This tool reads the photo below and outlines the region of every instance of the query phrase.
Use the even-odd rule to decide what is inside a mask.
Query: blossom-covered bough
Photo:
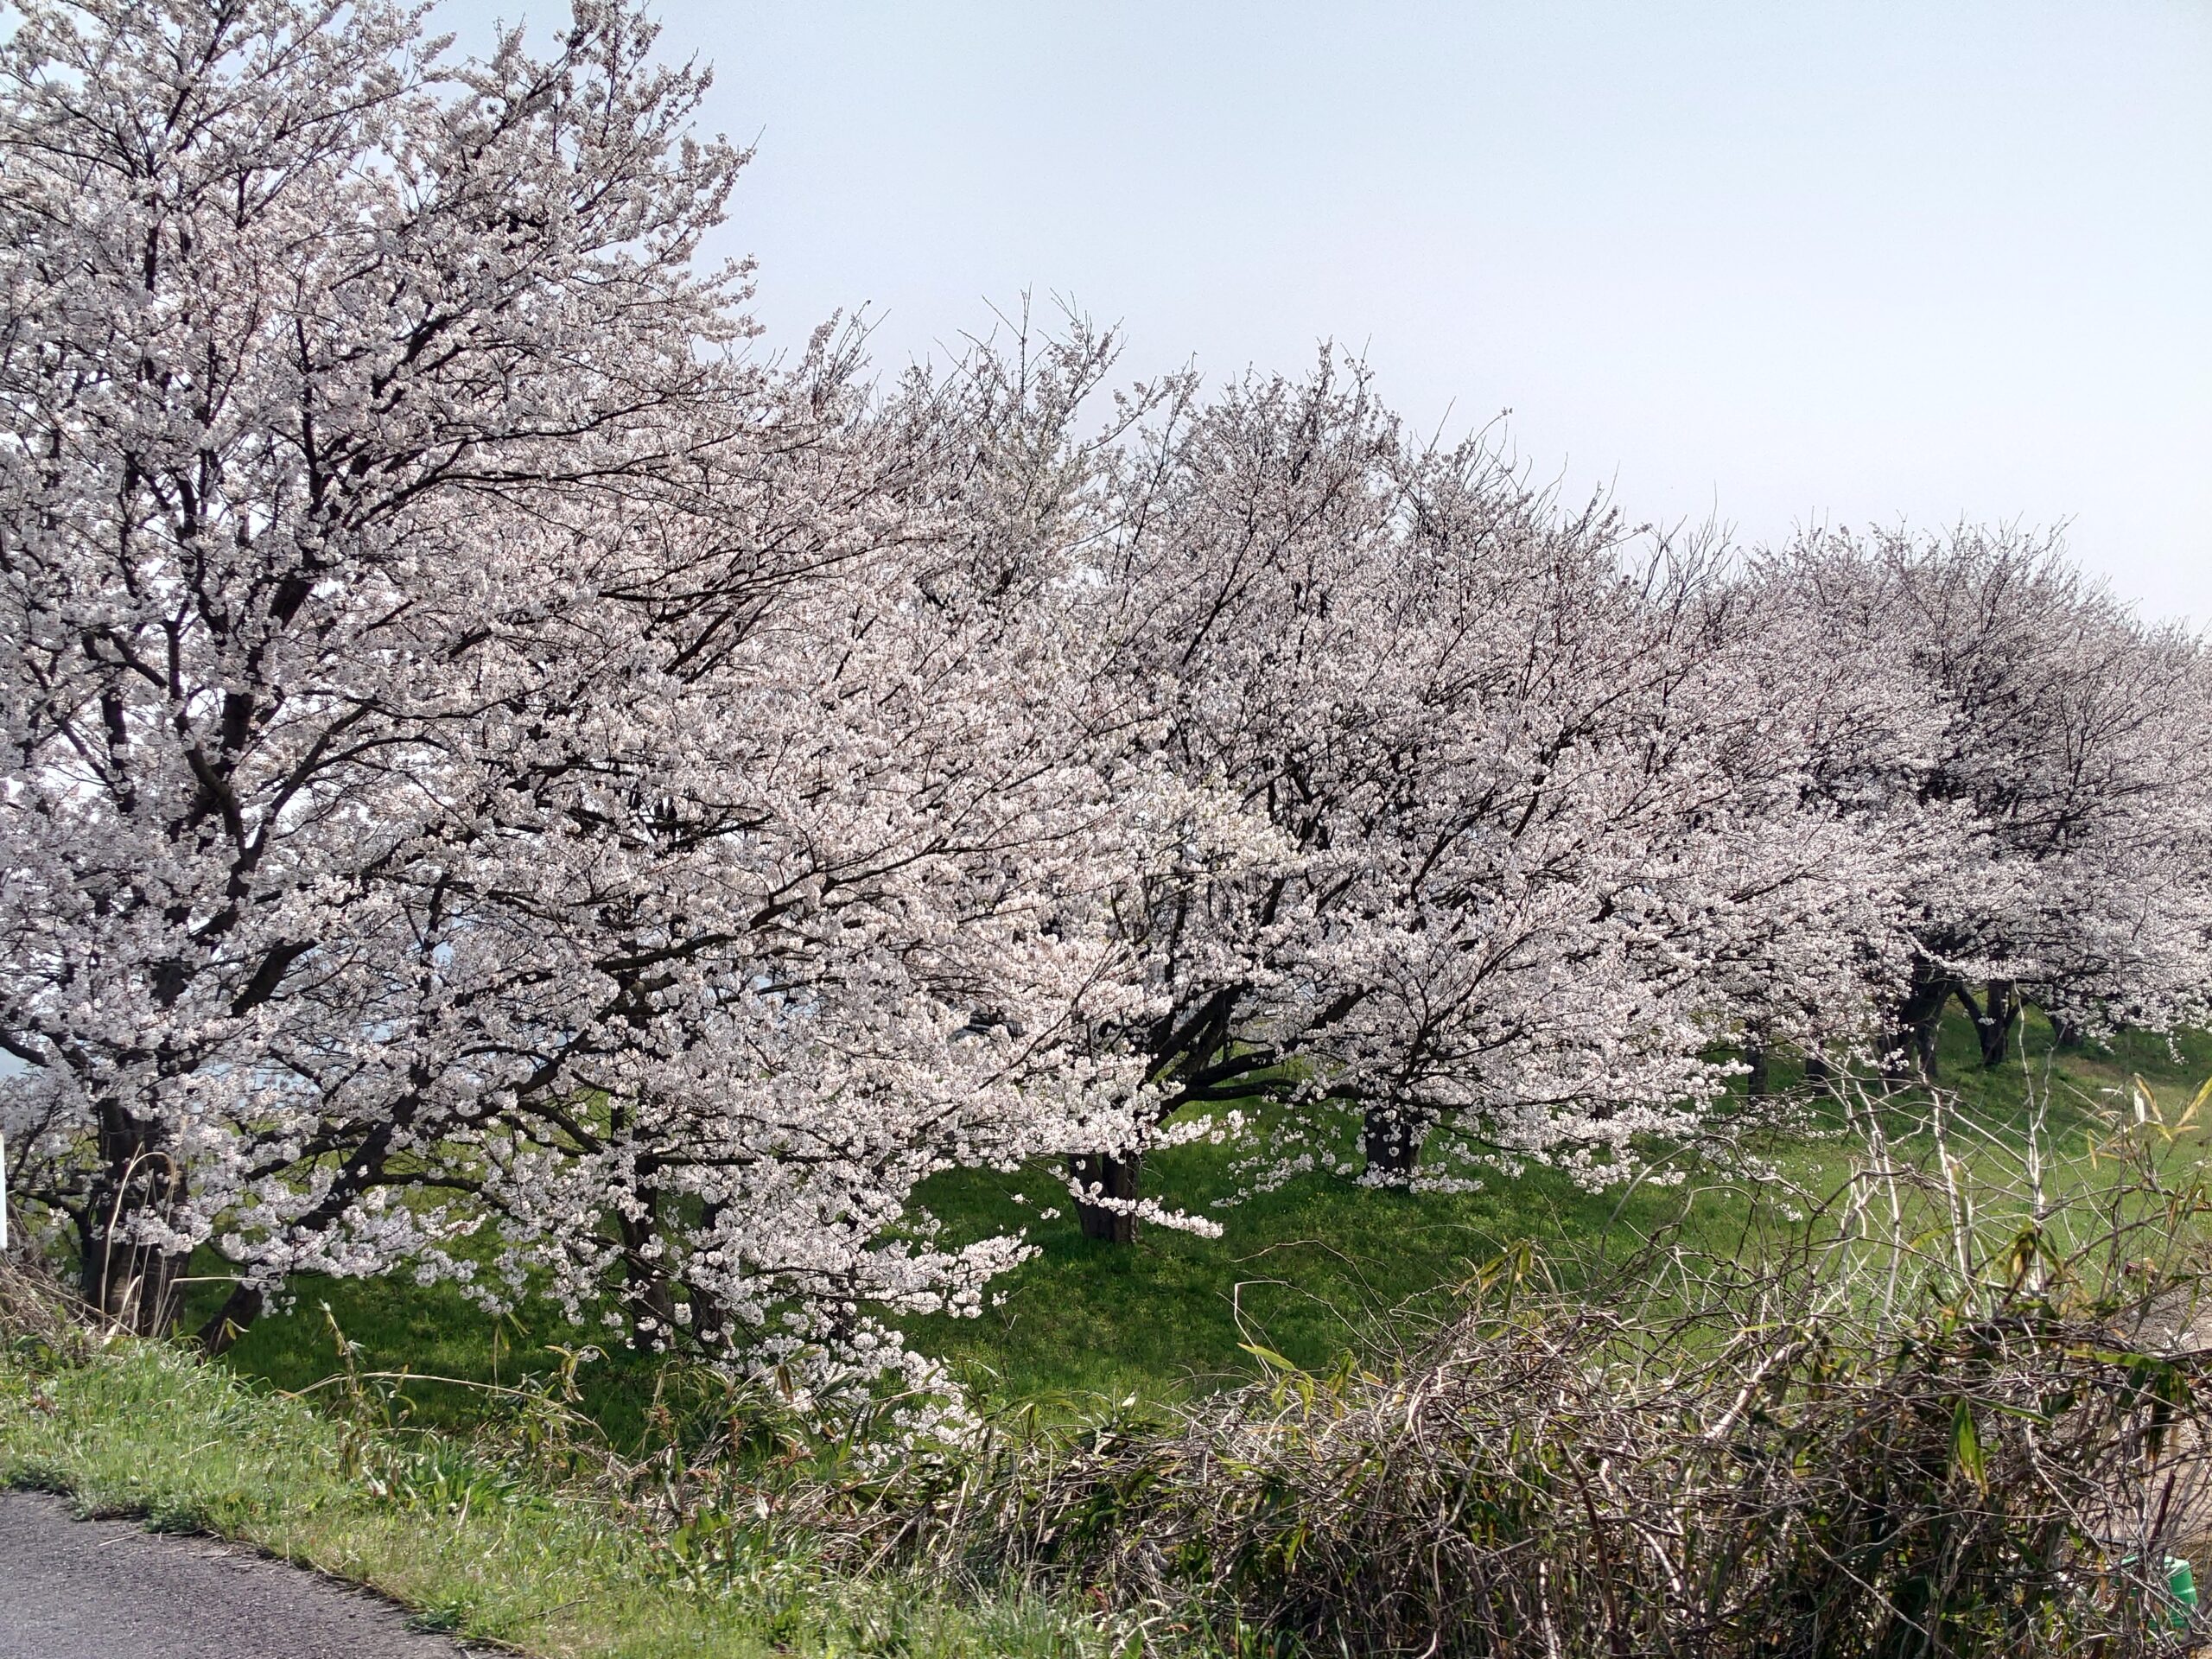
[[[221,1347],[297,1272],[453,1276],[492,1304],[541,1294],[641,1340],[831,1382],[918,1370],[887,1315],[974,1308],[1024,1242],[945,1234],[916,1194],[952,1167],[1063,1166],[1093,1234],[1127,1238],[1141,1215],[1189,1226],[1141,1189],[1145,1152],[1187,1135],[1244,1135],[1261,1182],[1320,1166],[1390,1185],[1541,1158],[1598,1182],[1628,1173],[1773,1046],[1871,1057],[1960,996],[2001,1048],[2024,996],[2074,1027],[2202,1018],[2212,912],[2202,647],[2139,624],[2040,550],[2003,538],[1814,540],[1749,561],[1534,490],[1486,444],[1413,442],[1352,364],[1206,391],[1188,376],[1108,395],[1116,344],[1077,321],[874,386],[849,328],[779,359],[753,348],[746,270],[700,261],[744,156],[691,130],[704,73],[662,64],[634,8],[589,0],[542,53],[509,33],[480,60],[455,60],[412,10],[274,0],[36,0],[0,48],[0,683],[9,746],[0,831],[0,1125],[32,1235],[78,1262],[85,1299],[118,1324],[167,1331],[195,1250],[233,1282],[201,1335]]]

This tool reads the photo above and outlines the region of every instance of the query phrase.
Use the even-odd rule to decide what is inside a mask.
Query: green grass
[[[70,1493],[81,1513],[143,1516],[155,1529],[217,1534],[380,1591],[415,1611],[418,1625],[562,1659],[767,1659],[768,1655],[900,1656],[902,1659],[1103,1659],[1113,1647],[1091,1623],[1056,1605],[1024,1597],[954,1596],[944,1586],[901,1578],[855,1579],[815,1568],[799,1553],[782,1553],[701,1576],[643,1519],[586,1490],[535,1484],[467,1446],[438,1438],[354,1427],[260,1389],[176,1348],[132,1343],[61,1363],[23,1340],[0,1346],[0,1484]]]
[[[1226,1211],[1208,1206],[1232,1189],[1226,1154],[1205,1146],[1172,1149],[1147,1165],[1147,1185],[1160,1197],[1226,1224],[1217,1241],[1150,1228],[1132,1248],[1084,1240],[1070,1217],[1029,1229],[1039,1253],[1004,1283],[1001,1304],[973,1320],[923,1319],[909,1327],[918,1346],[954,1361],[971,1379],[1007,1397],[1030,1397],[1071,1389],[1113,1394],[1175,1391],[1255,1370],[1243,1343],[1258,1341],[1308,1370],[1324,1366],[1384,1315],[1423,1304],[1512,1243],[1602,1249],[1611,1230],[1619,1248],[1672,1225],[1689,1246],[1723,1251],[1752,1224],[1756,1207],[1777,1190],[1697,1166],[1683,1185],[1588,1193],[1553,1171],[1534,1170],[1465,1195],[1363,1191],[1339,1177],[1313,1174]],[[2049,1129],[2079,1147],[2085,1119],[2075,1103],[2140,1075],[2165,1096],[2183,1096],[2212,1071],[2212,1037],[2191,1033],[2176,1056],[2161,1039],[2127,1034],[2106,1051],[2050,1052],[2049,1027],[2033,1018],[2027,1037],[2034,1065],[2050,1059],[2057,1096]],[[1943,1032],[1942,1077],[1968,1117],[2023,1135],[2028,1113],[2020,1065],[1983,1070],[1970,1027],[1955,1017]],[[930,1196],[954,1225],[1018,1227],[1024,1218],[1007,1192],[1039,1193],[1039,1179],[969,1174],[943,1182]],[[1788,1130],[1754,1138],[1754,1150],[1804,1189],[1821,1193],[1842,1179],[1854,1147],[1816,1132]],[[1796,1081],[1796,1067],[1777,1064],[1777,1084]]]
[[[956,1238],[1026,1227],[1038,1254],[1001,1284],[999,1300],[976,1319],[909,1320],[910,1338],[992,1398],[1033,1400],[1072,1393],[1178,1395],[1253,1373],[1246,1343],[1261,1343],[1306,1367],[1324,1366],[1382,1315],[1424,1302],[1516,1242],[1586,1247],[1679,1224],[1690,1243],[1721,1249],[1753,1223],[1756,1204],[1776,1191],[1709,1171],[1681,1186],[1591,1194],[1541,1169],[1458,1195],[1363,1191],[1338,1176],[1310,1175],[1225,1211],[1212,1206],[1235,1189],[1231,1151],[1202,1144],[1160,1153],[1147,1165],[1147,1188],[1171,1204],[1224,1222],[1225,1236],[1211,1240],[1149,1226],[1133,1247],[1084,1240],[1071,1215],[1039,1222],[1039,1205],[1065,1202],[1050,1170],[941,1177],[925,1195]],[[652,1395],[656,1363],[536,1307],[495,1322],[448,1285],[424,1288],[397,1277],[369,1281],[302,1280],[291,1312],[263,1319],[228,1357],[234,1370],[283,1389],[305,1389],[337,1369],[327,1306],[366,1366],[487,1382],[550,1372],[562,1362],[558,1349],[592,1344],[613,1351],[580,1371],[587,1408],[621,1444],[633,1439]],[[2177,1057],[2161,1038],[2125,1035],[2108,1050],[2050,1053],[2049,1027],[2031,1015],[2026,1043],[2031,1065],[2050,1061],[2062,1103],[2052,1130],[2078,1141],[2078,1113],[2063,1103],[2120,1087],[2136,1072],[2171,1098],[2212,1073],[2212,1035],[2190,1033]],[[1942,1039],[1943,1080],[1979,1122],[2022,1128],[2026,1111],[2019,1064],[1984,1071],[1966,1022],[1954,1015]],[[1793,1131],[1764,1136],[1757,1149],[1796,1183],[1815,1192],[1840,1178],[1852,1148],[1836,1140]],[[479,1404],[467,1390],[432,1382],[409,1387],[421,1421],[453,1426],[470,1421]]]
[[[401,1274],[365,1280],[301,1274],[291,1286],[288,1306],[261,1317],[222,1362],[230,1371],[283,1392],[317,1390],[342,1370],[340,1338],[354,1346],[359,1370],[411,1373],[406,1393],[420,1426],[459,1429],[480,1418],[486,1402],[474,1384],[526,1385],[551,1376],[566,1364],[567,1354],[589,1349],[596,1354],[575,1369],[588,1413],[622,1444],[634,1441],[652,1401],[657,1365],[651,1357],[629,1351],[608,1331],[572,1325],[550,1307],[534,1303],[505,1317],[493,1318],[448,1282],[423,1286]],[[214,1252],[204,1250],[195,1261],[181,1328],[192,1330],[219,1305],[229,1282]]]

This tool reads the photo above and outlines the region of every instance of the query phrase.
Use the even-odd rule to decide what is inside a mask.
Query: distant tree
[[[2034,1000],[2069,1031],[2129,1024],[2164,1029],[2204,1018],[2212,928],[2212,765],[2202,737],[2211,705],[2203,646],[2177,628],[2146,626],[2065,561],[2055,538],[1964,529],[1947,537],[1821,536],[1800,543],[1769,570],[1770,586],[1818,615],[1831,655],[1884,652],[1907,667],[1896,694],[1901,721],[1934,732],[1921,760],[1899,769],[1877,762],[1868,774],[1908,780],[1876,807],[1898,836],[1914,940],[1913,968],[1893,1006],[1893,1046],[1921,1073],[1934,1075],[1936,1022],[1955,997],[1975,1020],[1986,1064],[2005,1058],[2024,1000]]]

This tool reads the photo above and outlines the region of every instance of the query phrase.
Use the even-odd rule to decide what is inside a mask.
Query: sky
[[[1453,433],[1497,418],[1522,462],[1574,495],[1605,488],[1636,518],[1726,524],[1749,545],[1787,538],[1799,525],[2064,522],[2074,556],[2149,613],[2212,623],[2212,0],[1618,3],[1159,3],[662,0],[663,51],[715,66],[705,125],[754,146],[721,251],[759,257],[757,314],[772,344],[793,345],[829,313],[867,306],[888,367],[990,330],[997,311],[1069,304],[1125,330],[1131,376],[1192,363],[1210,376],[1305,369],[1325,338],[1365,354],[1382,394],[1417,424]],[[466,0],[447,12],[465,31],[520,7]]]

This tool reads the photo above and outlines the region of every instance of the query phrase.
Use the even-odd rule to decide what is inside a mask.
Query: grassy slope
[[[385,1591],[435,1626],[550,1656],[892,1654],[925,1659],[988,1655],[1104,1655],[1109,1644],[1084,1620],[1034,1600],[948,1598],[939,1586],[840,1578],[785,1554],[692,1582],[663,1537],[589,1490],[519,1478],[467,1444],[417,1428],[357,1427],[268,1389],[308,1388],[337,1367],[325,1300],[366,1365],[485,1380],[546,1372],[586,1334],[553,1324],[489,1320],[448,1289],[389,1281],[306,1284],[294,1311],[261,1324],[224,1366],[204,1366],[174,1351],[127,1344],[76,1367],[44,1363],[31,1343],[0,1344],[0,1482],[67,1491],[87,1510],[146,1515],[156,1526],[217,1532]],[[1057,1390],[1170,1391],[1250,1370],[1239,1343],[1256,1338],[1308,1364],[1325,1362],[1370,1314],[1423,1297],[1514,1240],[1588,1245],[1613,1224],[1641,1230],[1678,1222],[1699,1242],[1720,1249],[1753,1221],[1752,1198],[1739,1181],[1592,1196],[1541,1172],[1467,1195],[1368,1193],[1332,1178],[1310,1177],[1225,1213],[1227,1236],[1208,1241],[1152,1229],[1134,1249],[1086,1243],[1067,1218],[1031,1226],[1039,1255],[1011,1278],[1003,1303],[976,1322],[916,1321],[914,1338],[1003,1394],[1037,1397]],[[2133,1071],[2176,1095],[2212,1071],[2212,1038],[2193,1037],[2177,1059],[2154,1040],[2128,1039],[2113,1052],[2055,1057],[2062,1081],[2082,1092],[2118,1088]],[[932,1195],[955,1232],[1021,1224],[1013,1192],[1050,1194],[1040,1172],[1025,1178],[963,1176]],[[621,1438],[652,1399],[652,1363],[620,1356],[585,1369],[588,1409]],[[1982,1120],[2001,1123],[2022,1111],[2018,1071],[1981,1073],[1961,1026],[1946,1041],[1949,1080]],[[1227,1154],[1195,1147],[1159,1159],[1154,1188],[1171,1201],[1201,1210],[1230,1185]],[[1793,1180],[1815,1190],[1847,1154],[1841,1143],[1793,1133],[1764,1150]],[[470,1390],[417,1383],[406,1389],[416,1425],[474,1421],[486,1402]],[[2194,1136],[2175,1155],[2202,1156]]]
[[[1227,1231],[1217,1241],[1151,1230],[1131,1249],[1084,1241],[1068,1218],[1031,1230],[1040,1254],[1009,1279],[1001,1305],[973,1321],[917,1320],[912,1333],[925,1350],[951,1357],[977,1379],[1019,1397],[1065,1389],[1155,1390],[1254,1369],[1240,1344],[1257,1340],[1307,1368],[1327,1364],[1359,1326],[1465,1279],[1473,1267],[1517,1241],[1584,1247],[1679,1224],[1687,1243],[1726,1253],[1751,1220],[1755,1202],[1778,1191],[1723,1174],[1623,1193],[1586,1193],[1552,1171],[1533,1171],[1468,1195],[1364,1192],[1338,1178],[1312,1175],[1219,1215]],[[2212,1071],[2212,1036],[2192,1033],[2177,1058],[2158,1039],[2124,1037],[2111,1052],[2050,1055],[2059,1094],[2094,1095],[2139,1073],[2164,1096],[2184,1095]],[[1963,1019],[1946,1029],[1943,1075],[1969,1115],[1999,1126],[2024,1121],[2023,1077],[2018,1064],[1986,1072]],[[1786,1131],[1762,1138],[1757,1151],[1805,1189],[1825,1193],[1844,1169],[1853,1148],[1820,1135]],[[1230,1185],[1220,1151],[1192,1147],[1162,1156],[1154,1174],[1160,1196],[1199,1211]],[[956,1213],[1018,1225],[1018,1212],[994,1192],[1023,1185],[1001,1177],[966,1176]],[[2038,1020],[2029,1035],[2035,1064],[2042,1065],[2050,1035]],[[2054,1128],[2072,1129],[2080,1113],[2059,1108]],[[1796,1076],[1777,1065],[1778,1084]]]
[[[1055,1197],[1050,1172],[947,1177],[928,1195],[956,1236],[1027,1225],[1039,1255],[1007,1280],[1001,1301],[976,1320],[918,1319],[910,1329],[918,1345],[949,1359],[984,1391],[1007,1397],[1179,1390],[1252,1369],[1241,1344],[1258,1340],[1305,1365],[1325,1364],[1363,1321],[1459,1281],[1472,1266],[1516,1241],[1591,1243],[1610,1225],[1647,1230],[1680,1220],[1695,1241],[1721,1248],[1750,1221],[1752,1199],[1740,1181],[1592,1195],[1541,1170],[1469,1194],[1406,1195],[1362,1191],[1335,1177],[1310,1176],[1225,1211],[1210,1206],[1233,1186],[1227,1152],[1201,1145],[1160,1154],[1147,1173],[1154,1191],[1169,1201],[1226,1223],[1217,1241],[1148,1228],[1134,1248],[1083,1240],[1071,1216],[1038,1223],[1033,1206]],[[451,1290],[393,1281],[304,1283],[292,1313],[264,1319],[232,1353],[235,1369],[285,1389],[303,1389],[335,1368],[325,1300],[366,1364],[481,1380],[552,1370],[557,1346],[604,1339],[536,1313],[496,1324]],[[2055,1075],[2076,1092],[2115,1088],[2136,1071],[2161,1090],[2183,1090],[2212,1071],[2212,1037],[2197,1034],[2177,1060],[2158,1039],[2126,1037],[2112,1051],[2053,1056]],[[1955,1017],[1945,1034],[1946,1080],[1981,1117],[2001,1122],[2021,1113],[2020,1067],[1981,1071],[1966,1024]],[[584,1369],[588,1408],[620,1439],[632,1430],[652,1393],[651,1363],[620,1354]],[[1815,1190],[1844,1149],[1819,1137],[1789,1135],[1763,1150],[1794,1179]],[[417,1385],[409,1390],[427,1421],[459,1421],[473,1410],[465,1390]],[[2029,1029],[2031,1058],[2041,1065],[2050,1033],[2037,1020]]]
[[[293,1401],[271,1396],[177,1350],[125,1344],[81,1363],[50,1364],[23,1344],[0,1345],[0,1484],[70,1492],[85,1512],[143,1516],[156,1529],[214,1533],[378,1589],[416,1611],[417,1624],[560,1659],[765,1658],[771,1655],[899,1655],[903,1659],[1104,1659],[1110,1643],[1090,1624],[1040,1601],[952,1599],[941,1585],[839,1578],[785,1554],[695,1581],[645,1524],[584,1491],[531,1484],[465,1447],[429,1437],[354,1429]]]

